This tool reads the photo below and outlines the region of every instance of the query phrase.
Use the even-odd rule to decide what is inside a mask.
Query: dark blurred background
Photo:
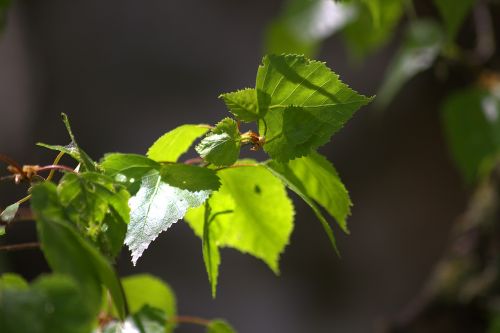
[[[438,110],[445,89],[430,72],[419,76],[403,89],[384,114],[365,106],[322,150],[335,164],[351,194],[354,205],[350,222],[351,236],[345,236],[337,229],[342,258],[336,258],[319,224],[308,207],[298,201],[295,231],[281,261],[281,276],[277,277],[260,261],[232,250],[223,250],[221,272],[217,299],[212,301],[201,253],[201,242],[183,221],[178,223],[154,242],[134,268],[125,250],[117,266],[123,275],[142,272],[155,274],[170,283],[178,296],[179,314],[226,318],[242,333],[369,332],[399,313],[421,289],[426,277],[446,246],[451,225],[465,208],[467,192],[451,160],[443,138]],[[55,154],[34,146],[37,141],[65,145],[69,140],[58,115],[63,111],[69,115],[80,144],[95,158],[112,151],[143,153],[158,136],[182,123],[214,123],[227,114],[224,105],[217,97],[220,93],[253,86],[257,67],[262,56],[263,33],[267,24],[280,11],[281,1],[188,0],[184,1],[18,0],[9,13],[7,25],[0,42],[0,151],[28,164],[50,163]],[[349,57],[339,38],[334,36],[326,42],[319,56],[353,88],[367,95],[375,94],[398,39],[357,66]],[[31,279],[47,269],[39,251],[32,250],[4,255],[0,271],[17,271]],[[29,222],[13,227],[5,242],[12,243],[32,239],[35,231]],[[4,182],[0,188],[0,206],[5,206],[21,197],[22,191]],[[178,332],[201,332],[199,327],[184,326]]]

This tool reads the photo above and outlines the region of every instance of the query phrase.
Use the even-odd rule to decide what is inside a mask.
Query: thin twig
[[[17,251],[24,250],[35,249],[40,247],[40,243],[38,242],[31,242],[29,243],[23,243],[19,244],[7,245],[0,246],[0,251],[8,251],[6,252],[13,251]]]
[[[243,163],[241,164],[236,164],[229,166],[221,167],[216,169],[216,171],[220,171],[221,170],[233,168],[246,167],[256,167],[261,165],[259,164],[254,163],[252,164]]]
[[[171,321],[175,323],[184,324],[192,324],[204,326],[208,326],[209,325],[211,321],[203,318],[192,316],[176,316],[171,318]]]

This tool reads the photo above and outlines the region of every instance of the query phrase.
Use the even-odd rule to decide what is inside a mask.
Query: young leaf
[[[208,125],[182,125],[165,134],[156,141],[148,150],[147,155],[152,160],[164,162],[177,162],[178,158],[189,149],[195,140],[205,134],[208,130]]]
[[[456,163],[468,183],[473,183],[480,174],[481,167],[488,158],[493,158],[500,154],[500,97],[486,90],[479,88],[470,88],[453,94],[447,98],[442,108],[442,112],[447,140]]]
[[[212,194],[209,200],[209,204],[211,208],[210,237],[218,247],[232,247],[244,253],[248,253],[264,261],[275,273],[279,272],[278,263],[279,257],[288,243],[293,227],[293,220],[294,212],[292,204],[281,181],[275,177],[265,167],[258,166],[254,167],[243,167],[223,169],[218,172],[222,185],[219,191]],[[189,210],[185,218],[198,236],[203,237],[204,233],[205,207]],[[218,263],[218,251],[212,251],[212,264]],[[217,277],[216,270],[215,266],[206,268],[212,270],[212,278]],[[211,282],[214,289],[217,282],[214,278]]]
[[[210,191],[201,191],[193,192],[173,187],[161,181],[161,174],[157,171],[151,171],[142,178],[141,186],[137,194],[130,199],[129,204],[131,211],[130,221],[125,239],[125,243],[129,248],[132,253],[132,261],[135,265],[138,259],[149,245],[161,232],[166,230],[174,223],[183,217],[189,207],[196,207],[200,205],[208,198]]]
[[[446,25],[447,30],[448,34],[450,40],[453,40],[467,15],[475,2],[475,0],[462,0],[458,1],[454,0],[433,0],[440,13]]]
[[[238,119],[242,121],[249,122],[255,121],[261,117],[258,112],[257,97],[255,89],[248,88],[234,92],[222,94],[219,96],[225,103],[231,113]]]
[[[110,323],[105,326],[102,332],[105,333],[166,333],[165,323],[167,319],[164,312],[161,310],[145,305],[145,306],[128,318],[123,322],[119,322],[115,321]]]
[[[42,250],[49,264],[54,271],[71,276],[77,281],[84,292],[86,301],[82,306],[86,306],[97,314],[102,297],[101,284],[105,285],[109,290],[120,317],[123,318],[125,312],[124,299],[117,276],[109,263],[88,241],[83,238],[69,222],[57,194],[56,186],[47,182],[33,187],[31,204],[37,220],[37,228]]]
[[[317,217],[329,239],[332,246],[335,252],[339,255],[339,253],[333,231],[331,227],[321,212],[321,211],[314,201],[307,194],[307,190],[302,182],[294,173],[289,166],[289,165],[276,162],[277,161],[269,161],[266,165],[269,170],[277,177],[281,179],[287,186],[307,203],[311,208]]]
[[[375,103],[380,107],[384,107],[388,105],[402,86],[410,79],[417,74],[430,68],[439,54],[441,50],[444,40],[443,33],[440,26],[435,22],[431,20],[418,20],[410,23],[404,42],[388,69],[381,87]]]
[[[73,280],[66,276],[53,275],[40,278],[34,282],[29,288],[26,283],[17,282],[8,284],[0,283],[0,332],[11,333],[45,333],[49,332],[68,333],[87,333],[91,331],[95,319],[94,312],[82,306],[86,301],[84,295]]]
[[[217,166],[226,166],[234,164],[239,157],[241,144],[241,137],[237,122],[230,118],[225,118],[216,125],[216,126],[195,148],[202,158],[211,163]]]
[[[3,222],[10,223],[15,217],[19,208],[19,203],[15,203],[8,206],[1,212],[0,216],[0,220]]]
[[[294,55],[277,56],[271,55],[265,57],[262,64],[258,70],[256,86],[259,102],[259,112],[266,115],[259,123],[259,132],[264,134],[266,138],[264,149],[272,158],[282,162],[298,157],[307,155],[330,140],[330,137],[344,125],[360,107],[370,102],[371,99],[357,93],[340,81],[339,77],[328,68],[324,63],[310,60],[302,56]]]
[[[236,330],[229,324],[223,320],[217,319],[211,321],[207,327],[206,333],[236,333]]]
[[[191,165],[181,164],[167,164],[161,168],[161,172],[162,181],[172,186],[191,191],[210,190],[217,190],[220,186],[220,181],[214,170]]]

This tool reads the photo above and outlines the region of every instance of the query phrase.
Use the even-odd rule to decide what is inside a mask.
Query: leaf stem
[[[211,321],[203,318],[192,316],[176,316],[171,319],[172,322],[182,324],[193,324],[197,325],[206,326],[205,327],[209,325]]]
[[[53,162],[52,165],[58,165],[61,159],[64,155],[65,153],[61,151],[56,157]],[[54,175],[56,170],[54,169],[52,169],[49,174],[47,178],[46,179],[47,181],[51,181]]]
[[[40,243],[38,242],[32,242],[28,243],[23,243],[19,244],[7,245],[0,246],[0,251],[8,251],[6,252],[13,251],[26,250],[38,248],[40,247]]]
[[[218,171],[226,169],[242,167],[256,167],[261,165],[258,163],[254,164],[256,163],[251,164],[249,163],[243,163],[241,164],[236,164],[229,166],[221,167],[214,170],[217,171]]]
[[[75,170],[69,167],[62,165],[48,165],[41,167],[37,170],[38,172],[42,171],[51,170],[51,172],[55,171],[56,170],[62,170],[67,171],[73,173],[77,173]]]

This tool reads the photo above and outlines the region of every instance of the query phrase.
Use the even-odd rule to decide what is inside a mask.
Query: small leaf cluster
[[[258,69],[255,87],[220,95],[232,116],[224,118],[214,126],[190,124],[177,127],[160,137],[144,154],[107,153],[100,161],[95,161],[78,145],[66,115],[62,116],[72,142],[65,146],[39,144],[43,147],[60,152],[52,168],[59,168],[63,175],[57,184],[36,174],[45,167],[34,168],[30,193],[41,249],[55,274],[38,280],[30,286],[16,277],[4,276],[5,283],[0,289],[0,302],[13,302],[13,306],[1,306],[0,313],[5,318],[4,325],[15,325],[9,311],[29,313],[40,326],[22,332],[66,332],[65,327],[72,321],[76,327],[72,332],[86,332],[97,326],[103,332],[127,332],[130,327],[144,333],[170,331],[176,326],[175,301],[169,287],[152,277],[140,276],[120,280],[112,265],[124,245],[129,248],[134,266],[151,242],[178,221],[184,219],[202,241],[202,252],[212,292],[215,297],[221,259],[220,248],[230,247],[260,259],[279,274],[279,258],[289,241],[293,228],[294,208],[286,188],[294,192],[309,205],[325,230],[334,250],[338,252],[332,228],[326,216],[334,217],[342,231],[348,233],[346,220],[350,212],[350,198],[333,165],[316,150],[333,136],[359,108],[372,100],[347,87],[324,63],[298,55],[270,55],[265,57]],[[266,152],[269,160],[241,159],[240,153],[245,147]],[[233,332],[232,328],[222,321],[206,322],[207,332]],[[2,220],[8,222],[15,218],[20,201],[1,213]],[[64,153],[76,160],[77,168],[55,165]],[[199,158],[181,160],[183,155],[193,146]],[[259,130],[242,132],[242,124]],[[5,332],[21,332],[9,327]],[[67,312],[72,312],[63,318],[57,318]],[[30,178],[21,173],[18,178]]]

